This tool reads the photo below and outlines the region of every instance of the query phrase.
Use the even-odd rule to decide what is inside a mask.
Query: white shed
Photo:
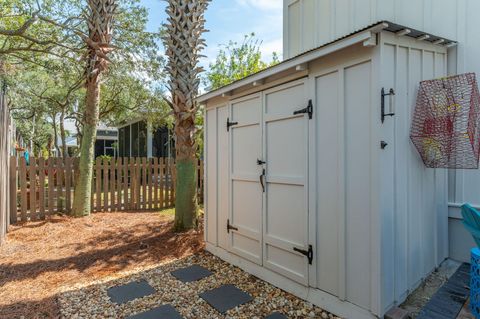
[[[389,22],[381,22],[287,60],[280,64],[198,98],[206,107],[205,123],[206,203],[206,233],[207,249],[214,254],[275,285],[341,316],[352,318],[382,317],[390,308],[402,302],[413,289],[448,256],[448,236],[447,175],[445,170],[426,169],[408,137],[418,84],[422,80],[444,77],[447,73],[447,48],[455,42]],[[386,116],[382,122],[382,99]]]

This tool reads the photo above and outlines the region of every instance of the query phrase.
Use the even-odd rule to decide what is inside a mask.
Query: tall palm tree
[[[90,214],[91,183],[93,174],[94,151],[94,147],[96,136],[96,128],[98,123],[99,115],[100,85],[103,73],[107,68],[109,61],[107,54],[112,51],[111,40],[112,42],[112,28],[113,20],[117,7],[116,0],[88,0],[88,7],[86,11],[86,19],[88,27],[88,35],[81,35],[87,46],[85,77],[86,95],[84,115],[84,121],[82,133],[82,140],[80,150],[79,173],[76,180],[74,201],[73,202],[73,216],[84,216]]]
[[[165,44],[168,61],[166,69],[170,76],[169,85],[172,100],[170,104],[175,118],[176,166],[176,180],[175,227],[177,231],[192,228],[195,224],[197,212],[196,185],[196,159],[195,154],[196,150],[195,135],[196,131],[195,118],[198,108],[195,99],[198,93],[200,81],[199,74],[204,70],[199,66],[200,52],[205,46],[205,41],[201,35],[206,31],[204,27],[205,23],[204,14],[211,0],[168,0],[166,11],[168,17],[168,22],[165,26],[166,32],[163,39]]]

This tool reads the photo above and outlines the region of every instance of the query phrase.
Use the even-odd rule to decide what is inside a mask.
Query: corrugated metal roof
[[[266,68],[260,71],[247,76],[241,79],[219,88],[201,95],[197,98],[201,99],[204,96],[213,94],[218,91],[223,90],[237,83],[262,73],[265,73],[270,70],[297,59],[308,54],[340,41],[347,38],[376,27],[379,27],[385,24],[388,25],[381,30],[396,33],[406,29],[410,31],[403,36],[411,37],[418,39],[425,35],[428,36],[424,41],[432,43],[443,40],[439,45],[449,46],[458,42],[442,37],[438,36],[401,25],[387,21],[379,21],[338,38],[334,40],[312,49],[285,60],[278,64]]]

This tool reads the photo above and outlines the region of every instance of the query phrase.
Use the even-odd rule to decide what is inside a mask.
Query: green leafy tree
[[[272,62],[265,62],[262,60],[261,47],[262,41],[256,38],[254,32],[249,35],[245,35],[242,43],[239,43],[231,41],[220,50],[214,63],[210,64],[209,69],[204,80],[204,83],[208,90],[213,90],[229,84],[233,82],[241,79],[247,76],[260,71],[268,67],[279,63],[278,55],[274,52]]]

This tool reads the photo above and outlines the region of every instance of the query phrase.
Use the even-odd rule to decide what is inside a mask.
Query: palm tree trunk
[[[171,105],[175,118],[176,162],[176,177],[175,228],[178,231],[194,227],[196,223],[197,211],[196,184],[196,144],[194,138],[196,132],[195,117],[198,107],[196,100],[200,81],[199,75],[203,70],[199,65],[200,53],[206,44],[201,35],[206,31],[204,27],[205,23],[204,14],[210,0],[169,0],[166,11],[169,23],[165,25],[166,32],[163,38],[166,49],[168,61],[166,69],[170,76],[169,83],[172,98]]]
[[[194,114],[186,112],[176,116],[175,126],[176,148],[176,190],[175,207],[176,211],[175,218],[175,230],[189,229],[195,226],[197,217],[197,203],[196,182],[197,180],[194,133],[196,129],[194,119]]]
[[[83,38],[87,45],[88,53],[86,57],[86,97],[83,129],[80,150],[79,173],[76,180],[72,214],[77,217],[89,215],[91,210],[91,187],[93,174],[94,154],[94,148],[96,137],[96,132],[99,116],[100,91],[101,75],[106,69],[109,62],[107,54],[112,51],[111,43],[112,39],[112,23],[117,7],[116,0],[88,0],[87,24],[89,32],[88,37],[84,36]]]
[[[72,207],[72,212],[74,216],[78,217],[90,215],[91,209],[91,184],[93,176],[94,152],[94,148],[96,137],[96,128],[98,123],[100,88],[96,80],[88,82],[86,93],[85,118],[82,135],[80,150],[79,171],[75,189],[74,199]]]

